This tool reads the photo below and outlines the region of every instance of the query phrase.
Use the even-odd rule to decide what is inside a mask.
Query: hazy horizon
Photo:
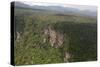
[[[80,10],[84,10],[97,11],[97,7],[95,6],[85,5],[81,5],[71,4],[67,4],[57,3],[53,3],[43,2],[45,3],[39,2],[29,2],[23,1],[25,2],[20,2],[31,6],[37,5],[40,6],[59,6],[63,7],[76,8]]]

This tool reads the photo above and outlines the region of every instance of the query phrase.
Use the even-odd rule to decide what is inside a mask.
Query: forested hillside
[[[86,16],[78,15],[63,14],[59,14],[51,11],[52,12],[45,10],[33,9],[29,9],[25,8],[15,7],[15,29],[14,33],[15,37],[15,43],[14,47],[15,55],[14,53],[15,59],[15,63],[16,65],[20,65],[25,64],[23,65],[30,64],[41,64],[56,63],[71,62],[88,61],[93,61],[97,59],[97,22],[96,18]]]

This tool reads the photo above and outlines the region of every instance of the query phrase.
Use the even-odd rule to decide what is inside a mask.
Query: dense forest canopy
[[[15,55],[15,63],[16,65],[29,64],[38,64],[55,63],[72,62],[85,61],[89,61],[96,60],[97,58],[97,22],[96,18],[85,16],[77,15],[61,14],[44,10],[22,8],[18,7],[15,7],[15,28],[14,34],[15,36],[15,46],[14,44],[15,51],[14,57]]]

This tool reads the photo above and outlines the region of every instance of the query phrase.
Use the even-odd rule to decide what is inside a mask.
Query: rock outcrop
[[[62,46],[64,40],[62,39],[64,38],[63,34],[57,31],[51,27],[46,27],[48,28],[44,29],[44,40],[43,41],[44,43],[48,41],[51,45],[53,47],[57,48]]]

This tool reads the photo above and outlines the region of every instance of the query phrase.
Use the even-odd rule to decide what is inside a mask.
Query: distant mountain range
[[[62,13],[73,14],[79,14],[85,16],[96,17],[97,15],[97,11],[85,10],[80,10],[76,8],[67,7],[57,6],[43,6],[35,5],[31,6],[27,4],[20,2],[15,2],[15,7],[25,8],[32,9],[46,10],[50,11],[54,11]]]

